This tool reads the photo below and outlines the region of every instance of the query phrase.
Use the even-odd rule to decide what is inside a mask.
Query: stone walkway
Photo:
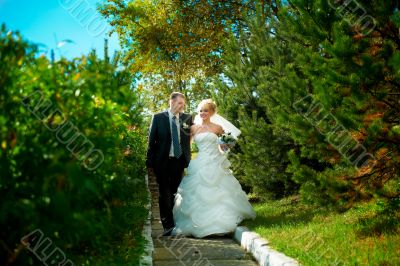
[[[202,265],[226,266],[230,265],[235,266],[237,265],[256,266],[257,264],[249,253],[248,253],[235,242],[232,237],[210,237],[202,239],[198,239],[179,236],[177,237],[162,237],[163,228],[160,222],[158,203],[158,191],[156,182],[154,176],[149,176],[149,188],[152,195],[152,217],[151,221],[152,231],[152,237],[154,246],[153,259],[153,265],[158,266],[165,266],[194,265],[198,266]]]

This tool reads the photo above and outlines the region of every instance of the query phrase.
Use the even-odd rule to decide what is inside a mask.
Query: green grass
[[[148,200],[148,194],[143,181],[137,184],[126,183],[123,189],[121,186],[116,192],[115,198],[111,202],[108,217],[99,217],[97,224],[100,228],[98,236],[93,236],[96,238],[91,245],[82,245],[81,249],[70,251],[71,258],[75,265],[83,265],[110,266],[130,265],[134,266],[139,265],[140,257],[143,255],[146,241],[142,235],[142,230],[149,211],[145,207]]]
[[[342,213],[322,209],[315,206],[306,205],[298,201],[296,197],[292,197],[281,200],[255,204],[254,207],[257,213],[257,217],[254,221],[248,220],[243,223],[269,241],[272,247],[299,261],[302,265],[400,265],[400,217],[399,213],[389,216],[379,215],[379,205],[373,202],[361,204],[346,212]]]

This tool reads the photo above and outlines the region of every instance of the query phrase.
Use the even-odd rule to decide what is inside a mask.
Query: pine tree
[[[233,83],[228,86],[219,86],[228,100],[225,106],[228,113],[232,112],[233,106],[244,101],[257,110],[255,119],[251,123],[247,114],[243,139],[254,139],[261,134],[251,128],[264,131],[266,154],[273,154],[276,137],[284,139],[279,143],[288,143],[288,149],[280,149],[289,157],[280,164],[300,187],[303,198],[325,204],[334,204],[347,208],[356,200],[377,196],[392,202],[399,198],[399,109],[398,105],[399,87],[399,13],[395,2],[365,1],[297,1],[291,1],[281,9],[277,16],[270,15],[265,19],[260,15],[248,22],[248,32],[241,32],[241,39],[230,41],[232,49],[227,54],[232,60],[228,61],[226,74]],[[243,140],[241,148],[245,155],[242,162],[250,169],[254,155],[260,156],[260,145],[253,146]],[[249,172],[249,179],[271,178],[269,169],[264,169],[266,175]],[[261,169],[270,165],[274,158],[266,156],[266,162],[252,166]],[[271,125],[267,127],[259,123],[259,118],[267,118]],[[250,89],[249,98],[244,98],[240,91]]]
[[[312,175],[315,181],[307,189],[310,193],[326,195],[330,201],[349,207],[355,200],[379,195],[384,198],[395,198],[399,196],[399,136],[393,131],[399,123],[399,109],[396,105],[397,100],[392,96],[399,93],[396,59],[398,55],[399,32],[394,20],[398,15],[395,2],[389,1],[383,4],[379,1],[338,1],[334,2],[320,1],[313,3],[306,1],[295,1],[292,6],[282,18],[281,31],[286,39],[295,36],[299,41],[289,42],[297,55],[292,63],[301,70],[296,73],[297,79],[303,79],[306,83],[297,91],[301,98],[292,102],[292,106],[314,128],[301,140],[302,150],[292,152],[302,157],[316,159],[328,165],[323,171],[315,171],[312,166],[301,164],[297,166],[296,159],[291,169],[295,179],[301,182],[307,182]],[[311,141],[315,143],[315,147],[306,144]],[[299,120],[294,113],[291,120]],[[304,169],[304,174],[298,169]],[[313,191],[312,187],[319,188]]]
[[[265,29],[265,24],[262,13],[259,9],[259,16],[250,22],[241,32],[238,40],[233,35],[227,45],[224,60],[226,64],[223,77],[217,82],[218,92],[216,98],[221,110],[230,120],[235,121],[242,131],[237,155],[232,157],[233,166],[235,173],[241,180],[243,184],[249,186],[258,197],[277,198],[294,193],[298,186],[291,179],[291,174],[284,171],[289,163],[287,152],[294,146],[294,142],[290,139],[286,133],[278,128],[274,128],[272,109],[267,108],[265,95],[268,91],[268,85],[277,81],[278,75],[274,74],[276,70],[274,61],[279,51],[270,49],[275,41]]]

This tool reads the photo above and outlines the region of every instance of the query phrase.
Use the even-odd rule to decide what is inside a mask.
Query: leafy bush
[[[100,264],[111,265],[115,255],[124,252],[121,257],[128,260],[125,264],[135,265],[143,247],[143,240],[140,233],[147,212],[144,206],[147,200],[144,178],[145,135],[142,128],[140,97],[131,89],[131,77],[127,71],[119,68],[118,56],[111,63],[99,59],[95,53],[68,61],[64,59],[51,63],[46,57],[35,57],[36,46],[26,43],[18,33],[8,33],[3,24],[0,34],[0,165],[1,169],[0,192],[0,223],[2,227],[0,252],[1,264],[32,265],[34,256],[30,251],[23,252],[21,238],[38,228],[75,263]],[[121,242],[130,234],[129,246],[119,249],[115,243]]]

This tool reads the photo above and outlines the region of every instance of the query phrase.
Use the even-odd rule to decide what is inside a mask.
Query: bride
[[[198,108],[199,114],[196,116],[195,123],[191,128],[191,136],[200,150],[197,155],[190,163],[187,170],[187,175],[183,177],[182,181],[175,196],[175,203],[173,209],[173,213],[175,224],[173,235],[190,235],[199,238],[215,234],[223,234],[233,232],[237,226],[243,219],[250,218],[255,219],[255,213],[239,183],[229,170],[230,164],[226,157],[221,151],[227,148],[224,144],[218,145],[218,137],[226,131],[231,132],[233,136],[240,134],[240,131],[222,117],[216,114],[216,105],[209,99],[201,101]],[[216,120],[222,124],[212,123]]]

